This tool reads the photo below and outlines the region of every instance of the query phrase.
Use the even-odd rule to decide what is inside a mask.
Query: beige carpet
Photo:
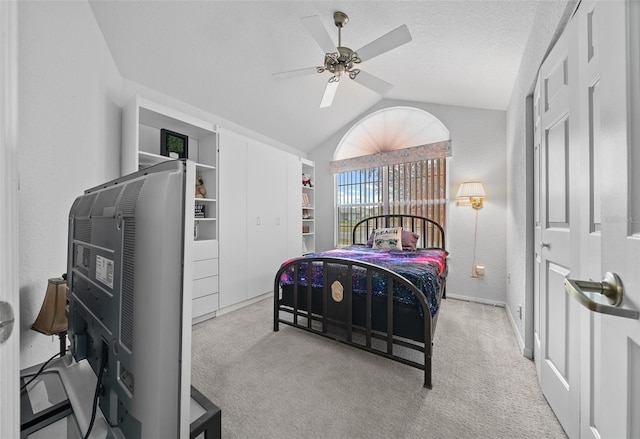
[[[423,388],[423,371],[284,325],[277,334],[272,331],[273,302],[269,299],[193,326],[192,384],[222,409],[222,438],[537,438],[567,438],[542,394],[536,376],[534,363],[522,356],[503,308],[449,299],[443,301],[434,342],[433,365],[433,390]]]

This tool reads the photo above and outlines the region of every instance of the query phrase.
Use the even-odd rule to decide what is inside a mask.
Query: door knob
[[[549,243],[541,242],[539,244],[540,249],[546,248],[550,248],[550,244]]]
[[[576,299],[582,305],[591,310],[596,312],[630,318],[634,319],[638,319],[640,315],[638,311],[618,307],[622,302],[624,294],[624,288],[620,278],[616,273],[607,272],[601,282],[587,281],[568,279],[564,280],[565,291]],[[586,293],[591,292],[604,295],[607,299],[610,305],[606,305],[595,301]]]
[[[13,310],[11,304],[7,302],[0,301],[0,344],[3,344],[11,335],[13,328],[15,320]]]

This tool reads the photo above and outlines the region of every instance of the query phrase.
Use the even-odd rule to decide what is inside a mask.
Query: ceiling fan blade
[[[364,46],[355,52],[359,55],[358,56],[363,62],[411,41],[412,39],[411,35],[406,25],[402,25]]]
[[[318,44],[324,53],[333,53],[337,52],[337,49],[329,34],[318,16],[310,16],[301,18],[304,25]]]
[[[393,88],[393,85],[375,76],[361,70],[354,79],[358,83],[376,92],[381,95],[383,95]]]
[[[327,85],[319,108],[325,108],[331,106],[340,82],[339,80],[333,81],[330,80]]]
[[[281,72],[273,74],[274,79],[286,79],[294,77],[303,76],[313,74],[318,72],[318,67],[310,67],[308,68],[298,69],[294,70]]]

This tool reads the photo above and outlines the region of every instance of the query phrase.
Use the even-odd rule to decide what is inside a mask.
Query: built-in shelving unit
[[[303,180],[302,185],[302,254],[312,253],[315,252],[315,163],[306,159],[301,159],[302,165],[302,172],[303,176],[309,176],[311,182],[307,183]]]
[[[137,95],[123,110],[123,142],[121,160],[121,174],[125,175],[173,158],[161,155],[161,130],[164,129],[188,136],[188,159],[195,162],[195,175],[193,186],[193,193],[196,209],[204,210],[204,217],[193,216],[193,253],[193,322],[198,322],[214,316],[218,306],[218,196],[218,135],[216,127],[213,123]],[[202,181],[207,193],[203,198],[196,197],[196,181],[199,177]]]

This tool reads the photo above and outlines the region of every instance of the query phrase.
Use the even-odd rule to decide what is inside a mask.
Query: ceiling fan
[[[382,95],[392,89],[393,85],[354,66],[411,41],[412,38],[406,25],[402,25],[355,51],[342,45],[341,38],[341,29],[349,22],[349,17],[344,12],[336,11],[334,15],[334,23],[338,30],[338,43],[337,48],[318,16],[302,17],[301,21],[325,53],[323,66],[306,68],[276,73],[274,77],[281,79],[328,71],[332,74],[328,82],[319,108],[329,107],[332,103],[342,76],[347,75],[351,79],[372,90]]]

